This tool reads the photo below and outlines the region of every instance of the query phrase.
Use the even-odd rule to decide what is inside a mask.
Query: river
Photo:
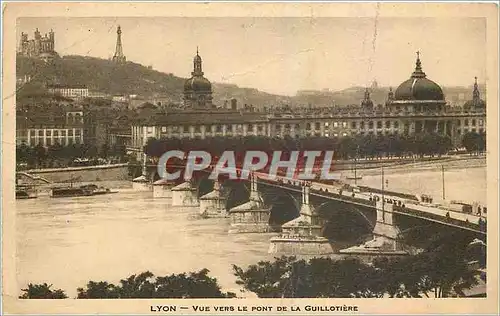
[[[159,276],[209,268],[211,276],[216,277],[224,290],[239,293],[239,288],[232,273],[232,263],[244,267],[259,261],[272,259],[272,255],[267,254],[269,238],[275,234],[228,234],[229,219],[200,219],[196,217],[197,208],[180,208],[170,206],[170,199],[153,199],[152,192],[134,192],[128,189],[130,182],[108,182],[101,184],[116,188],[123,188],[119,193],[93,197],[62,198],[53,199],[43,195],[35,200],[16,200],[17,224],[17,277],[20,290],[28,283],[48,283],[65,290],[70,297],[76,297],[76,287],[84,287],[89,280],[118,283],[120,279],[148,270]],[[445,164],[445,180],[446,198],[486,203],[486,163],[474,161],[450,162]],[[388,183],[387,189],[419,193],[426,193],[438,197],[442,195],[442,182],[441,165],[417,163],[413,165],[387,168],[384,173]],[[380,187],[381,182],[380,170],[362,170],[363,178],[358,184]]]

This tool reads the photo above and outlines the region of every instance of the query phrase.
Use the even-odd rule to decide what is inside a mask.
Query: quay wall
[[[24,171],[26,173],[46,179],[51,182],[60,182],[69,181],[73,178],[77,182],[109,181],[114,180],[130,180],[128,164],[119,164],[95,166],[61,168],[41,169],[33,169]]]

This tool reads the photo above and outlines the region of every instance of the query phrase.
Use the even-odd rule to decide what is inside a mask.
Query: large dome
[[[211,84],[209,80],[204,77],[200,76],[194,76],[189,79],[186,80],[184,86],[184,90],[205,91],[211,91]]]
[[[431,80],[427,79],[425,74],[422,70],[421,61],[417,52],[417,57],[416,66],[415,70],[410,78],[399,85],[395,92],[395,100],[398,101],[414,100],[421,101],[444,101],[444,95],[442,90],[440,86]]]
[[[434,100],[439,101],[444,100],[444,95],[442,90],[440,86],[431,80],[424,78],[416,78],[412,77],[399,85],[395,92],[395,100]]]

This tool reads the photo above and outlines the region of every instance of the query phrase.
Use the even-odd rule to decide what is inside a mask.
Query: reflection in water
[[[232,272],[231,264],[246,266],[262,260],[271,260],[273,256],[268,254],[269,239],[276,234],[228,234],[229,219],[201,219],[196,216],[199,208],[181,208],[169,206],[170,199],[153,200],[151,192],[135,192],[124,190],[117,194],[89,197],[51,199],[45,196],[32,200],[16,200],[17,222],[17,268],[19,288],[24,287],[28,282],[37,283],[45,282],[66,290],[70,297],[76,296],[76,288],[83,286],[90,280],[118,283],[121,278],[148,270],[160,276],[209,268],[211,276],[217,277],[224,290],[240,292]],[[454,199],[486,201],[486,168],[453,169],[446,172],[447,198]],[[441,169],[409,172],[407,167],[402,173],[396,170],[388,171],[389,189],[400,189],[415,193],[429,193],[438,198],[441,194]],[[364,175],[361,185],[380,187],[380,176],[375,172],[374,175]],[[125,187],[125,183],[110,182],[101,184],[110,187]]]

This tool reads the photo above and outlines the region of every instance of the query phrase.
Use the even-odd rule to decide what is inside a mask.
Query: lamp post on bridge
[[[385,188],[384,173],[384,169],[382,165],[382,173],[381,177],[382,185],[382,217],[384,221],[385,219]]]
[[[441,165],[442,181],[442,188],[443,200],[445,200],[445,186],[444,171],[444,165]]]

